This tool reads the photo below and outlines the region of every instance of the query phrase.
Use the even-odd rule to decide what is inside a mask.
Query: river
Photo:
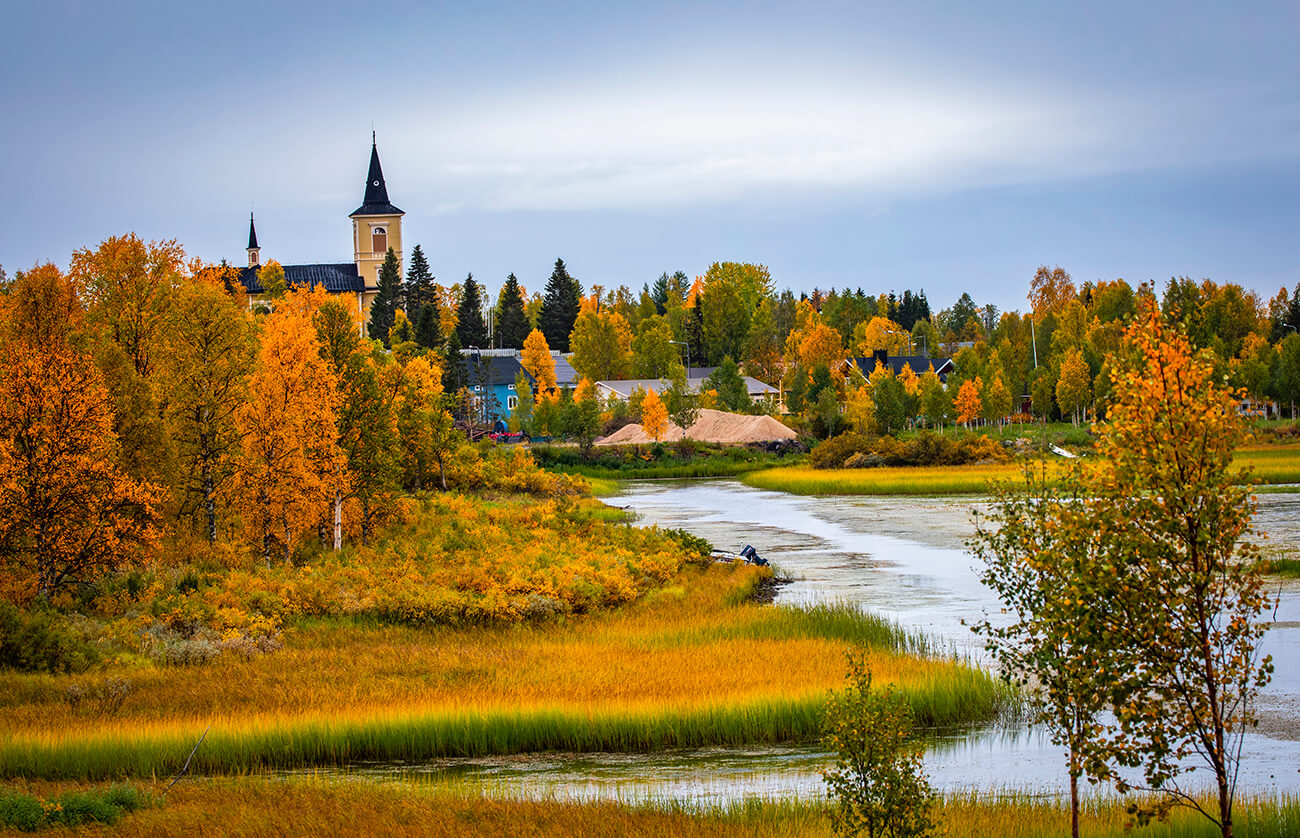
[[[985,652],[967,625],[998,609],[996,600],[978,581],[973,557],[964,549],[983,504],[970,498],[804,497],[749,488],[735,479],[627,483],[608,503],[635,510],[642,523],[684,528],[730,551],[749,543],[794,581],[777,589],[777,605],[847,600],[935,638],[954,652],[985,663]],[[351,767],[346,772],[381,779],[450,778],[519,797],[556,796],[573,799],[676,800],[715,803],[749,797],[808,797],[824,794],[820,774],[828,756],[816,747],[795,747],[721,748],[651,754],[579,755],[550,754]],[[1263,642],[1277,669],[1260,700],[1261,728],[1246,737],[1239,785],[1247,794],[1300,793],[1300,667],[1295,654],[1300,642],[1300,582],[1278,583],[1279,611]],[[936,786],[944,790],[1060,795],[1066,789],[1061,750],[1040,733],[1020,727],[997,726],[936,738],[927,751],[926,768]],[[1262,494],[1255,526],[1275,549],[1300,554],[1300,494]]]

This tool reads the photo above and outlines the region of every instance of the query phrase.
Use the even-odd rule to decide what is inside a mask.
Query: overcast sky
[[[1060,264],[1080,282],[1115,278],[1162,283],[1174,275],[1238,282],[1267,296],[1300,280],[1300,4],[1291,3],[1018,3],[569,3],[124,3],[47,1],[7,5],[0,65],[2,114],[0,262],[10,273],[48,259],[65,266],[72,250],[130,230],[148,239],[177,238],[193,256],[244,264],[249,206],[255,206],[263,257],[291,263],[351,260],[349,213],[361,203],[373,123],[392,201],[405,210],[405,246],[422,245],[440,282],[456,282],[470,272],[494,291],[512,270],[530,290],[540,290],[557,255],[584,284],[640,286],[668,270],[697,275],[719,259],[766,263],[780,288],[861,287],[872,293],[923,288],[937,310],[967,290],[979,302],[1020,309],[1036,266]]]

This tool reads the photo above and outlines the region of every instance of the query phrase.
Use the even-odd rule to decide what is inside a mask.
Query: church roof
[[[328,292],[357,292],[365,290],[364,282],[358,273],[355,263],[330,264],[283,265],[286,283],[290,287],[306,286],[311,288],[322,284]],[[260,279],[261,266],[241,269],[241,282],[248,294],[259,294],[264,292]]]
[[[372,151],[362,206],[349,215],[351,217],[362,216],[404,214],[404,212],[390,203],[377,151],[377,142],[372,142]]]
[[[249,250],[258,249],[258,246],[254,221],[252,213],[250,211],[250,226],[248,248]]]

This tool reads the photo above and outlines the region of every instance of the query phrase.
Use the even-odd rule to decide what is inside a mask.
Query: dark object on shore
[[[760,566],[768,566],[768,561],[762,558],[752,546],[747,544],[739,553],[740,557],[751,563]]]

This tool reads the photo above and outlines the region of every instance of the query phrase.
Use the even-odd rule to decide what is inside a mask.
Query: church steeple
[[[372,293],[378,286],[378,274],[389,250],[393,250],[401,266],[402,254],[401,222],[404,212],[390,203],[377,149],[377,141],[372,130],[372,145],[369,167],[362,205],[350,215],[352,221],[355,258],[357,273],[363,280],[368,297],[362,301],[362,313],[367,310]]]
[[[372,132],[372,150],[362,206],[351,214],[352,217],[374,215],[384,215],[405,214],[401,210],[390,203],[382,170],[377,150],[377,142],[374,132]]]
[[[260,248],[258,244],[257,239],[254,220],[252,211],[250,214],[250,222],[248,246],[247,248],[248,254],[249,267],[257,267],[260,263]]]

